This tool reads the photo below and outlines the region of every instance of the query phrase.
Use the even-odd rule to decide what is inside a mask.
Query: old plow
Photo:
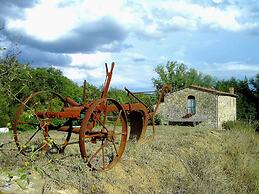
[[[123,155],[128,139],[134,139],[138,141],[145,139],[149,119],[151,120],[153,137],[155,136],[155,114],[166,88],[162,90],[156,105],[154,107],[153,111],[150,111],[144,103],[140,99],[127,89],[125,89],[129,96],[135,99],[135,103],[120,104],[117,100],[107,97],[108,91],[112,77],[112,73],[115,65],[113,62],[109,71],[107,63],[105,64],[106,70],[106,77],[101,97],[97,100],[86,100],[86,81],[84,84],[82,103],[79,103],[69,97],[65,98],[54,92],[42,91],[33,93],[19,104],[12,127],[14,135],[14,139],[20,153],[24,155],[28,155],[37,151],[45,153],[64,153],[65,148],[73,144],[78,144],[80,149],[81,156],[86,163],[91,169],[98,170],[106,170],[112,168],[119,160]],[[64,134],[62,139],[58,138],[60,133]],[[77,138],[71,138],[73,134],[77,134]]]

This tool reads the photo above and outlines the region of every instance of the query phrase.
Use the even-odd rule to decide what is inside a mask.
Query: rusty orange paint
[[[81,155],[83,159],[89,167],[95,170],[107,170],[112,168],[120,159],[125,151],[126,143],[128,138],[139,140],[145,138],[149,118],[152,120],[153,128],[153,138],[155,133],[155,128],[154,117],[162,96],[167,88],[164,88],[156,105],[154,112],[150,112],[145,104],[138,99],[133,93],[126,89],[127,92],[139,101],[138,103],[121,104],[114,99],[106,98],[109,88],[115,63],[112,62],[110,71],[105,63],[106,72],[106,76],[101,98],[86,104],[86,83],[84,80],[83,102],[79,103],[69,97],[65,98],[54,92],[37,92],[32,94],[23,101],[18,108],[16,114],[12,127],[16,144],[20,153],[25,155],[32,149],[28,149],[33,139],[39,131],[43,131],[43,150],[48,151],[49,144],[53,143],[60,152],[64,152],[65,147],[69,145],[70,138],[72,133],[78,134],[78,142]],[[54,140],[49,141],[50,137],[49,132],[50,130],[54,130],[67,133],[67,137],[62,145],[56,145]],[[19,138],[19,130],[25,126],[36,129],[28,138],[28,140],[23,143],[21,138]],[[42,95],[49,96],[42,105],[46,105],[45,109],[39,110],[35,108],[42,100]],[[56,99],[64,106],[58,111],[53,111],[54,107],[52,103]],[[86,151],[87,146],[95,146],[98,144],[99,148],[90,153]],[[64,121],[59,124],[52,123],[54,119]],[[75,121],[81,124],[80,126],[73,126]],[[131,127],[130,134],[128,136],[128,125]],[[111,150],[111,155],[107,155],[107,150]],[[28,117],[29,114],[33,115]]]

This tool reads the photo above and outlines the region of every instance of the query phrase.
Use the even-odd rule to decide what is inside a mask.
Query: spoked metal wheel
[[[55,125],[60,125],[67,121],[57,119],[53,118],[54,119],[46,118],[40,118],[37,114],[38,112],[55,111],[60,111],[63,107],[67,106],[64,100],[60,95],[53,92],[48,92],[43,91],[34,93],[25,99],[19,106],[17,110],[15,119],[12,127],[14,135],[14,139],[20,153],[27,155],[33,152],[44,150],[46,151],[52,148],[59,149],[58,145],[55,142],[53,137],[51,137],[50,132]]]
[[[81,155],[89,167],[94,170],[107,170],[111,168],[118,162],[122,155],[124,151],[126,146],[127,136],[127,123],[126,116],[125,112],[123,108],[118,102],[113,99],[108,98],[104,98],[94,102],[91,106],[86,112],[85,116],[82,122],[81,127],[79,134],[79,142]]]

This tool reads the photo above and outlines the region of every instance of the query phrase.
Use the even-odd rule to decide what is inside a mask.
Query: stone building
[[[197,124],[205,122],[215,128],[222,128],[222,123],[225,121],[232,121],[236,120],[236,99],[237,95],[234,94],[234,88],[230,88],[230,92],[224,92],[213,89],[206,88],[194,85],[188,87],[165,95],[164,100],[161,104],[158,110],[158,114],[162,115],[162,122],[164,123],[184,125],[191,124]]]

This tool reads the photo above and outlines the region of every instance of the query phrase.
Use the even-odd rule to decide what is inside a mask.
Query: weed
[[[64,155],[54,154],[48,154],[44,157],[34,153],[32,157],[25,157],[20,154],[16,157],[12,157],[19,152],[12,150],[16,147],[14,143],[3,146],[0,151],[1,157],[1,174],[7,174],[5,181],[14,182],[16,179],[15,185],[20,184],[19,188],[25,190],[33,183],[34,179],[33,174],[37,174],[45,184],[40,183],[42,188],[43,193],[50,193],[58,189],[71,190],[75,189],[80,193],[182,193],[259,193],[259,136],[250,130],[213,130],[199,126],[193,127],[158,126],[156,139],[150,143],[140,143],[128,142],[126,151],[118,164],[111,171],[99,172],[90,171],[80,156],[78,145],[71,145],[66,148]],[[11,136],[6,136],[0,135],[0,141],[5,142],[11,141]]]

